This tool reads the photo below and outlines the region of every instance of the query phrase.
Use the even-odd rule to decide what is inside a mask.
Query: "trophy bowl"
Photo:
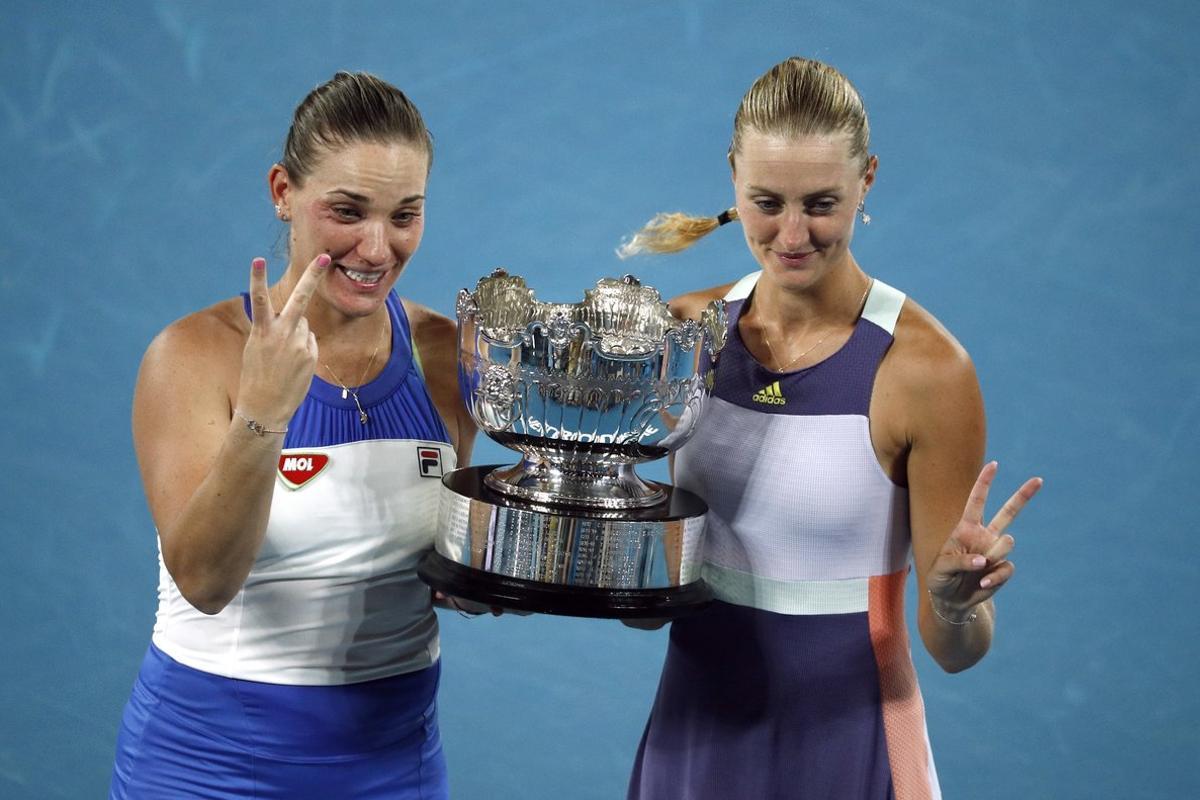
[[[435,549],[422,563],[421,578],[446,594],[508,608],[583,616],[623,617],[676,616],[707,602],[711,595],[699,577],[704,503],[692,493],[638,476],[634,465],[666,456],[688,440],[712,386],[712,370],[725,339],[727,322],[723,303],[712,302],[699,321],[675,319],[657,291],[632,277],[599,280],[578,304],[540,303],[522,278],[498,269],[458,296],[459,373],[462,396],[478,427],[497,442],[522,455],[514,465],[460,468],[444,476]]]

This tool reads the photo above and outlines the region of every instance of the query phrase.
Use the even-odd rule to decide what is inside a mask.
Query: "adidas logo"
[[[776,405],[785,405],[788,400],[782,395],[778,381],[777,381],[761,389],[752,396],[753,402]]]

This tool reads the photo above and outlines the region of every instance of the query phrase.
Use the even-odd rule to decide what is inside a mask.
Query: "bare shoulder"
[[[455,321],[449,317],[414,301],[404,298],[400,298],[403,306],[413,328],[428,326],[435,330],[449,328],[454,330]]]
[[[966,349],[933,315],[909,297],[905,302],[895,329],[894,343],[881,363],[876,384],[882,391],[881,398],[896,416],[908,420],[906,435],[912,436],[911,426],[921,420],[935,428],[961,414],[971,418],[982,415],[982,401],[974,365]]]
[[[734,284],[730,283],[719,286],[686,293],[669,300],[669,307],[672,314],[679,319],[699,319],[702,313],[709,303],[715,300],[719,300],[726,296]]]
[[[250,327],[239,298],[220,303],[177,320],[160,332],[149,345],[140,365],[134,396],[133,419],[135,442],[140,458],[154,459],[152,453],[174,446],[185,448],[198,446],[192,437],[197,430],[219,430],[228,423],[230,410],[236,399],[240,377],[242,355]]]
[[[914,385],[932,388],[966,378],[974,381],[974,366],[968,353],[958,340],[930,312],[908,297],[896,325],[894,343],[889,355],[894,362],[893,368],[900,367]]]
[[[457,325],[456,321],[425,306],[406,299],[401,300],[410,324],[414,341],[421,350],[422,358],[434,357],[439,358],[447,356],[452,359],[456,358],[457,344]]]
[[[944,465],[965,454],[972,460],[982,448],[985,426],[982,399],[973,364],[966,350],[934,316],[911,299],[906,298],[895,328],[893,345],[888,349],[877,371],[871,402],[872,436],[880,462],[897,483],[912,486],[914,468],[919,475],[931,452],[943,453],[933,460]]]
[[[188,315],[170,324],[157,335],[148,346],[143,362],[143,371],[148,367],[169,367],[171,372],[193,372],[198,367],[209,369],[217,368],[223,373],[229,369],[240,370],[240,360],[250,326],[240,298],[232,298]]]

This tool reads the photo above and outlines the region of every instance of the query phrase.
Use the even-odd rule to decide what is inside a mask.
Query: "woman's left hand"
[[[1012,577],[1014,566],[1007,558],[1014,545],[1014,538],[1004,531],[1042,486],[1042,478],[1030,478],[1007,501],[986,526],[983,519],[987,497],[998,468],[997,462],[991,462],[983,468],[972,489],[961,519],[941,549],[926,576],[926,585],[941,616],[968,617],[971,608],[987,600]]]

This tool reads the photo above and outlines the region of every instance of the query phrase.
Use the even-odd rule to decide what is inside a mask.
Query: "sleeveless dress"
[[[353,399],[317,377],[289,423],[279,464],[268,525],[262,547],[241,592],[218,614],[205,616],[181,596],[161,558],[158,610],[152,640],[123,716],[110,791],[110,798],[394,798],[446,798],[446,771],[436,719],[436,693],[440,671],[437,623],[428,588],[415,576],[418,560],[432,546],[441,474],[456,465],[449,435],[425,387],[402,303],[393,292],[385,301],[392,325],[391,354],[380,376],[356,391],[370,419],[363,424]]]
[[[631,800],[706,800],[810,798],[845,800],[923,800],[940,797],[906,630],[902,598],[911,548],[907,490],[894,484],[879,465],[871,442],[868,412],[876,371],[890,344],[905,295],[875,280],[851,337],[839,351],[812,367],[779,374],[757,363],[739,336],[737,324],[759,272],[738,283],[728,298],[730,335],[717,363],[714,391],[691,440],[676,453],[674,481],[707,501],[704,575],[717,598],[708,609],[673,622],[658,692],[637,753],[628,795]]]

